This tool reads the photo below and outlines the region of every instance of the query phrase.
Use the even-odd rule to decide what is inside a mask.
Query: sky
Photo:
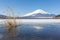
[[[45,10],[45,11],[50,13],[53,14],[60,14],[60,0],[0,0],[0,14],[7,15],[7,6],[9,6],[9,12],[10,14],[12,10],[10,9],[14,9],[13,10],[15,14],[15,15],[20,16],[24,15],[28,13],[30,13],[38,9],[40,9]]]

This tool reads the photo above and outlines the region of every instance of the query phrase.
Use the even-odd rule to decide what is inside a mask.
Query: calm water
[[[16,31],[17,34],[15,39],[18,40],[60,40],[60,20],[59,22],[60,19],[55,20],[57,19],[52,20],[54,19],[32,19],[34,20],[30,19],[31,20],[27,19],[22,19],[24,20],[18,20],[17,23],[21,25],[17,26]],[[7,35],[7,29],[5,23],[5,21],[1,21],[0,19],[0,40],[6,40],[4,39]],[[12,38],[11,40],[13,40]]]

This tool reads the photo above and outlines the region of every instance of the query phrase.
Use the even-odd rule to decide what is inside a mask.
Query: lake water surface
[[[16,32],[17,34],[16,34],[16,38],[15,38],[16,40],[60,40],[60,19],[18,19],[16,20],[17,24],[18,25],[16,29]],[[0,40],[6,40],[6,39],[4,39],[7,36],[6,19],[3,20],[1,19],[0,21]],[[13,40],[12,38],[11,40]],[[7,40],[8,40],[8,39]],[[10,40],[10,39],[9,39]]]

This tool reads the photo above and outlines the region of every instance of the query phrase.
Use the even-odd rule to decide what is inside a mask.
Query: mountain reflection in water
[[[15,39],[18,40],[60,40],[60,27],[59,23],[55,23],[45,24],[27,24],[29,23],[25,24],[26,23],[22,24],[20,25],[22,26],[18,26],[16,29],[16,32],[17,34]],[[1,24],[0,27],[0,40],[5,40],[2,38],[6,37],[7,34],[5,33],[7,33],[7,29],[6,29],[4,24]],[[13,39],[12,38],[12,40],[13,40]]]

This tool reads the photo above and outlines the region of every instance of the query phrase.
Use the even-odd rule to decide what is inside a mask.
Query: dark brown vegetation
[[[58,15],[53,18],[60,19],[60,15]]]

